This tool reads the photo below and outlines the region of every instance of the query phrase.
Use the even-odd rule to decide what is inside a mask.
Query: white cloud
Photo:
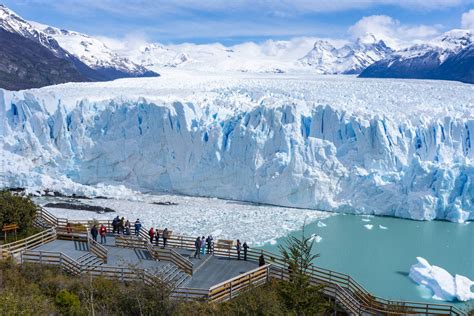
[[[348,33],[354,38],[362,37],[368,33],[373,34],[376,38],[384,40],[389,45],[393,47],[398,47],[410,45],[416,42],[418,42],[433,38],[440,33],[440,26],[438,25],[433,26],[423,25],[403,25],[397,20],[389,16],[383,15],[375,15],[364,17],[349,28]]]
[[[474,30],[474,9],[471,9],[471,10],[462,14],[461,23],[462,28]]]

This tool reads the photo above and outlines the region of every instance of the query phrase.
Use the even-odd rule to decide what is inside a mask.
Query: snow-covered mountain
[[[13,90],[44,86],[58,83],[97,80],[100,76],[91,69],[76,58],[60,47],[56,40],[37,29],[29,23],[4,6],[0,4],[0,87],[7,88]]]
[[[19,16],[5,6],[0,4],[0,40],[1,44],[0,57],[0,87],[17,90],[67,82],[90,81],[103,81],[126,77],[149,76],[157,76],[157,74],[116,55],[99,42],[82,34],[72,32],[65,34],[54,28],[46,28],[46,33],[35,22],[29,22]],[[51,35],[62,33],[58,38],[61,44]],[[80,55],[78,46],[85,50]],[[69,52],[69,48],[74,49],[74,52]]]
[[[196,196],[207,196],[332,211],[386,215],[418,219],[444,219],[462,221],[474,219],[474,109],[474,86],[447,82],[364,79],[347,76],[315,76],[311,74],[254,74],[210,75],[173,70],[160,78],[138,78],[98,83],[73,83],[20,92],[0,91],[0,186],[25,187],[33,191],[48,189],[68,194],[97,195],[96,184],[119,185],[148,192],[169,191]]]
[[[269,40],[262,43],[245,43],[227,47],[221,44],[206,44],[202,45],[190,44],[169,45],[155,44],[148,44],[134,51],[128,53],[131,59],[152,69],[158,69],[164,67],[176,67],[187,69],[208,71],[273,72],[277,73],[295,71],[309,71],[321,74],[356,74],[372,63],[381,59],[392,52],[391,48],[387,47],[383,41],[377,40],[372,35],[368,34],[352,43],[345,41],[324,40],[312,38],[299,38],[288,41],[277,41]]]
[[[109,79],[132,77],[149,77],[158,76],[158,74],[145,68],[141,65],[135,63],[125,57],[120,56],[115,52],[108,48],[103,42],[96,38],[77,32],[65,30],[32,22],[31,23],[48,35],[55,39],[59,44],[63,48],[75,56],[88,66],[102,74]]]
[[[355,43],[347,44],[340,48],[335,47],[326,41],[317,41],[311,51],[299,60],[302,64],[315,69],[318,73],[325,74],[357,74],[373,63],[384,58],[394,51],[381,40],[377,40],[372,34],[367,34],[365,37],[357,39]]]
[[[149,68],[158,70],[164,67],[179,68],[189,70],[198,70],[208,72],[221,72],[225,71],[238,72],[258,72],[262,73],[273,72],[278,73],[296,70],[305,70],[297,62],[312,46],[314,42],[315,38],[296,38],[288,41],[277,41],[269,40],[259,44],[250,42],[231,46],[225,46],[219,43],[211,44],[196,44],[188,43],[173,45],[164,45],[156,43],[148,44],[142,46],[135,50],[125,52],[130,59]]]
[[[22,18],[2,4],[0,4],[0,28],[8,32],[12,33],[17,34],[27,39],[29,39],[42,45],[55,54],[55,56],[63,58],[63,57],[67,56],[67,52],[62,48],[61,48],[56,40],[50,36],[34,27],[32,24]]]
[[[400,78],[435,79],[455,80],[470,83],[474,83],[474,35],[473,31],[467,30],[452,30],[433,40],[427,43],[415,45],[396,52],[375,63],[363,71],[360,76],[365,77]]]

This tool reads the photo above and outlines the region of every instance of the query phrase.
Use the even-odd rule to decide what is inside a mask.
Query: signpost
[[[17,240],[17,233],[18,225],[16,224],[4,224],[2,230],[4,233],[4,239],[6,243],[7,237],[7,233],[13,231],[14,231],[15,236],[15,240]]]

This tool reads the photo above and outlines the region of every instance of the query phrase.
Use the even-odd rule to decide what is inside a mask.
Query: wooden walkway
[[[44,209],[40,209],[36,221],[36,226],[46,229],[40,233],[22,240],[0,246],[0,259],[12,257],[21,262],[33,262],[59,265],[65,271],[74,275],[86,274],[118,279],[124,281],[140,281],[152,286],[165,286],[171,289],[172,297],[178,299],[198,299],[216,303],[232,299],[247,289],[264,284],[270,279],[289,280],[290,276],[287,263],[280,255],[257,249],[250,249],[248,253],[249,261],[237,260],[237,253],[231,242],[223,240],[215,242],[212,255],[205,255],[200,259],[194,259],[194,238],[173,234],[168,240],[168,245],[165,250],[150,243],[144,226],[139,233],[139,237],[115,235],[107,237],[107,245],[103,246],[93,241],[88,232],[89,222],[56,218]],[[467,315],[466,311],[461,310],[451,305],[387,300],[373,295],[348,275],[315,266],[306,271],[311,283],[323,287],[323,293],[337,305],[351,315]],[[258,257],[263,254],[267,265],[257,267]],[[78,230],[68,233],[65,228],[68,223]],[[106,225],[110,232],[111,220],[99,223]]]
[[[259,267],[256,262],[250,261],[239,260],[232,258],[219,257],[211,255],[201,255],[201,259],[193,258],[194,251],[180,248],[179,252],[184,258],[188,257],[193,264],[193,274],[186,281],[186,283],[180,283],[178,287],[186,287],[202,289],[209,289],[214,285],[225,281],[252,270]],[[161,271],[171,263],[162,260],[158,261],[146,249],[128,248],[119,247],[115,245],[115,237],[110,234],[107,237],[107,244],[103,245],[108,249],[107,258],[107,263],[97,265],[103,266],[146,269],[155,275],[159,276]],[[30,249],[31,251],[42,252],[55,252],[62,253],[75,260],[80,260],[87,257],[86,254],[90,254],[87,242],[83,241],[77,241],[57,239]],[[98,264],[98,259],[94,261]]]

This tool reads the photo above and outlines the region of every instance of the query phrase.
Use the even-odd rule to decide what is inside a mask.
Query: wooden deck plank
[[[193,276],[186,285],[188,287],[195,288],[208,289],[212,286],[258,267],[258,265],[254,262],[216,257],[211,257]]]

